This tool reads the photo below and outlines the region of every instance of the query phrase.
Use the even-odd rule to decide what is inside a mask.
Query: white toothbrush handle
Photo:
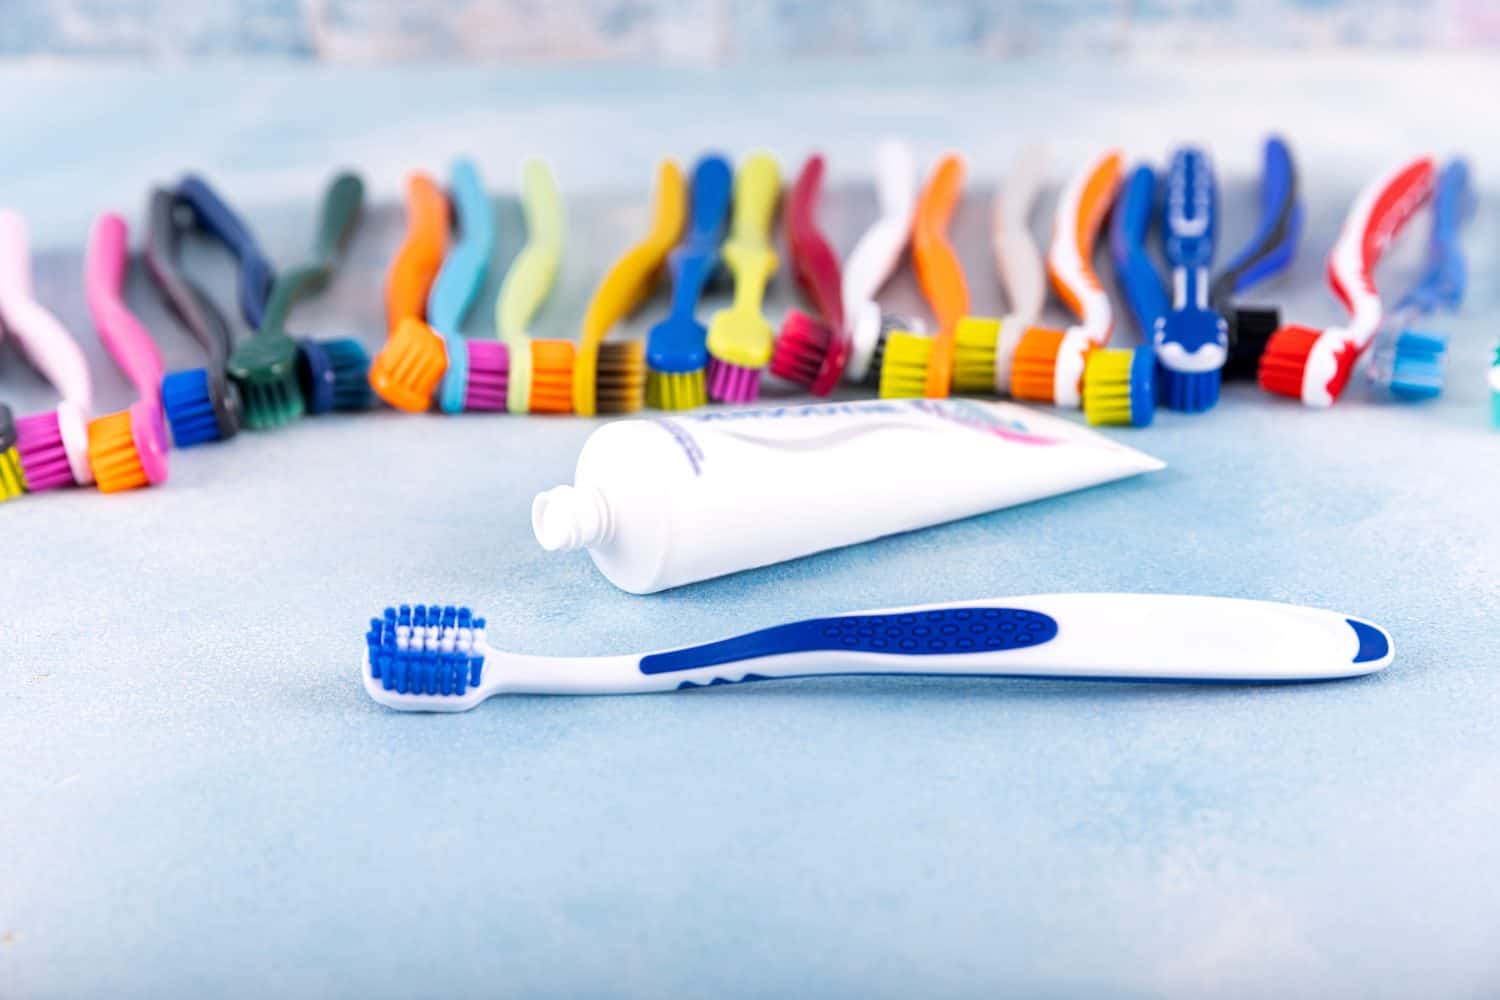
[[[1375,625],[1340,613],[1284,604],[1226,598],[1116,594],[1071,594],[1008,598],[854,613],[783,625],[724,640],[649,655],[566,660],[499,656],[493,682],[500,691],[540,693],[620,693],[661,691],[758,679],[847,674],[1002,676],[1178,681],[1291,681],[1353,677],[1377,671],[1391,662],[1391,638]]]
[[[877,148],[875,158],[875,182],[880,209],[879,217],[860,238],[851,252],[843,268],[842,295],[850,322],[861,304],[872,300],[896,269],[909,240],[915,208],[918,179],[913,153],[907,145],[895,140],[885,140]]]
[[[57,318],[34,299],[28,229],[24,220],[16,211],[0,211],[0,321],[8,328],[33,366],[44,375],[62,397],[87,415],[93,410],[92,383],[88,365],[78,344]]]
[[[1046,297],[1045,269],[1040,247],[1032,236],[1028,222],[1032,207],[1046,180],[1049,169],[1049,156],[1044,146],[1032,145],[1022,151],[1001,183],[994,201],[992,221],[992,244],[998,276],[1010,307],[1004,323],[1022,328],[1033,325],[1041,313]]]

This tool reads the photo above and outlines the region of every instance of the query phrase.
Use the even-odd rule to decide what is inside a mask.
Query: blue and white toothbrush
[[[544,657],[497,651],[487,643],[486,621],[457,606],[400,606],[371,619],[362,674],[367,693],[380,704],[407,711],[458,712],[498,694],[633,694],[796,677],[861,674],[1210,682],[1281,682],[1348,678],[1376,672],[1391,663],[1394,651],[1388,633],[1366,620],[1326,610],[1242,599],[1132,594],[1070,594],[1005,598],[852,613],[785,624],[713,642],[647,654],[587,657]]]
[[[1154,338],[1162,403],[1172,409],[1199,413],[1214,406],[1219,396],[1221,370],[1228,356],[1228,332],[1226,322],[1209,303],[1210,275],[1216,235],[1217,193],[1211,163],[1203,151],[1191,147],[1178,150],[1173,156],[1169,172],[1163,218],[1165,251],[1172,275],[1172,305],[1166,314],[1158,319]]]
[[[1377,335],[1368,372],[1371,381],[1402,399],[1428,399],[1440,394],[1444,383],[1446,363],[1446,338],[1442,334],[1413,329],[1412,324],[1426,319],[1442,309],[1456,310],[1463,300],[1467,283],[1467,266],[1460,240],[1460,227],[1473,201],[1468,165],[1459,158],[1446,164],[1438,177],[1433,195],[1433,216],[1427,267],[1420,279],[1397,304]]]

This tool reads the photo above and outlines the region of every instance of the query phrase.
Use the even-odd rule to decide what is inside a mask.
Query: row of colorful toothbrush
[[[874,159],[880,213],[842,262],[817,222],[825,159],[810,156],[792,184],[782,213],[793,273],[811,308],[789,310],[777,335],[763,309],[765,291],[780,262],[772,241],[782,181],[774,158],[751,154],[735,170],[723,156],[703,156],[688,177],[669,159],[658,166],[650,230],[611,266],[586,307],[579,341],[533,338],[528,327],[552,289],[563,253],[566,223],[559,187],[544,160],[524,164],[521,191],[527,242],[505,276],[496,304],[494,339],[459,333],[488,272],[496,238],[493,206],[473,163],[457,161],[445,189],[421,172],[407,180],[407,231],[386,280],[387,340],[372,361],[355,339],[292,338],[285,327],[293,305],[327,285],[362,211],[364,186],[353,173],[336,175],[323,200],[312,252],[302,265],[278,274],[243,220],[211,186],[195,175],[151,193],[143,257],[157,291],[206,356],[203,368],[165,373],[156,345],[120,297],[129,257],[125,221],[108,213],[93,226],[85,262],[87,302],[101,338],[140,396],[126,412],[94,417],[89,370],[74,337],[32,296],[26,223],[13,212],[0,213],[0,325],[59,392],[56,410],[15,420],[0,403],[0,497],[91,483],[108,492],[155,484],[166,479],[168,435],[179,449],[283,425],[310,413],[369,408],[375,396],[404,411],[612,414],[754,401],[765,371],[824,397],[842,383],[874,386],[884,398],[992,394],[1083,410],[1090,423],[1145,426],[1158,405],[1196,413],[1215,405],[1223,379],[1254,379],[1266,391],[1325,407],[1341,396],[1359,359],[1369,352],[1371,380],[1397,397],[1431,397],[1443,387],[1445,340],[1412,325],[1461,302],[1466,281],[1459,229],[1473,197],[1465,164],[1418,156],[1373,179],[1355,200],[1328,258],[1328,278],[1350,319],[1326,330],[1282,323],[1277,309],[1242,307],[1240,297],[1290,266],[1301,238],[1303,214],[1294,159],[1285,141],[1265,143],[1259,224],[1246,247],[1215,275],[1218,197],[1212,162],[1199,148],[1178,149],[1164,175],[1144,164],[1127,173],[1122,152],[1106,148],[1076,171],[1062,188],[1046,253],[1031,238],[1029,216],[1049,174],[1045,153],[1026,149],[1003,178],[993,203],[993,258],[1010,311],[998,318],[971,315],[967,276],[947,234],[966,179],[963,159],[945,154],[921,182],[913,153],[897,141],[880,144]],[[224,313],[179,269],[179,241],[189,227],[213,237],[238,260],[237,307],[253,335],[237,344]],[[1371,275],[1386,246],[1429,200],[1434,204],[1429,259],[1424,275],[1387,316]],[[932,315],[932,325],[882,312],[878,294],[908,256]],[[1111,348],[1115,311],[1091,264],[1108,220],[1109,257],[1141,347]],[[620,320],[642,306],[665,271],[672,276],[671,306],[644,341],[607,339]],[[708,281],[722,266],[734,278],[733,302],[704,325],[696,313]],[[1076,319],[1063,330],[1040,325],[1049,284]],[[1163,281],[1148,246],[1156,228],[1170,272]]]

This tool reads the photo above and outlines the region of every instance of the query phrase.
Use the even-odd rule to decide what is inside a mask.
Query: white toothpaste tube
[[[587,548],[600,571],[621,590],[643,594],[987,512],[1163,468],[1163,462],[1071,422],[1008,403],[984,403],[962,399],[914,399],[834,403],[752,410],[707,410],[679,416],[618,421],[599,428],[585,441],[573,483],[540,493],[533,502],[532,523],[538,542],[550,552]]]

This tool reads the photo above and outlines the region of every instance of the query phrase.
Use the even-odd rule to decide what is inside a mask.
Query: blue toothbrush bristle
[[[473,616],[468,607],[418,604],[386,608],[382,616],[371,619],[366,639],[371,678],[380,682],[386,691],[416,695],[461,696],[481,683],[484,657],[473,648],[483,637],[485,619]]]
[[[1408,399],[1429,399],[1440,395],[1443,386],[1446,343],[1443,337],[1414,331],[1403,331],[1396,340],[1390,376],[1390,391],[1398,397]]]
[[[176,447],[182,448],[221,440],[219,421],[212,400],[207,369],[202,368],[169,373],[163,378],[161,389],[163,409]]]
[[[372,392],[368,381],[369,357],[359,342],[349,338],[325,339],[301,338],[299,342],[299,383],[309,413],[318,414],[334,411],[368,410],[372,399]]]
[[[1181,372],[1159,364],[1156,372],[1160,398],[1163,405],[1172,410],[1191,413],[1206,411],[1216,405],[1220,395],[1222,369],[1203,372]]]

